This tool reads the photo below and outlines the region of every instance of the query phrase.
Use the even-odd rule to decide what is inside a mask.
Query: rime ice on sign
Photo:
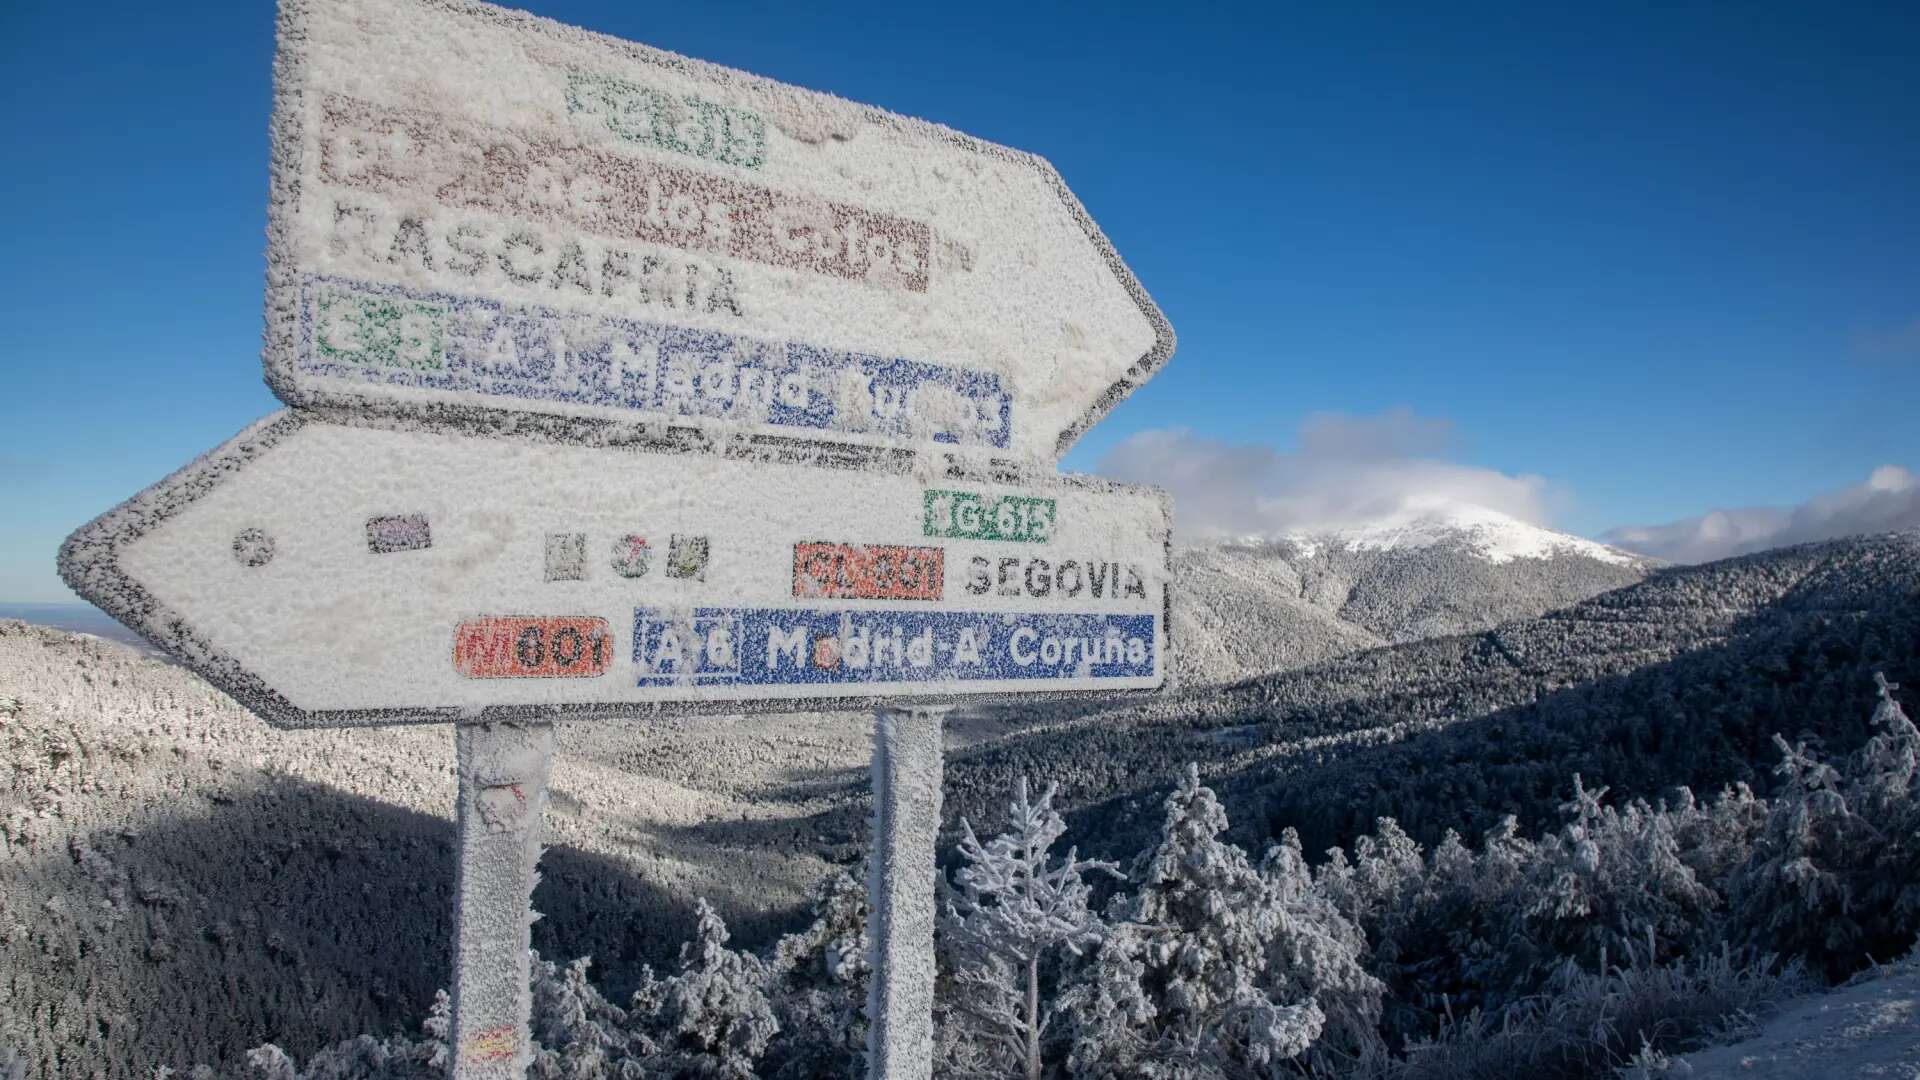
[[[1045,161],[946,129],[489,6],[444,0],[284,0],[277,73],[266,364],[270,382],[287,402],[383,411],[523,417],[568,431],[684,422],[787,438],[885,447],[928,443],[1048,461],[1167,358],[1173,339],[1164,319]]]
[[[70,540],[62,572],[80,593],[168,648],[265,718],[290,726],[630,716],[651,709],[792,711],[870,702],[939,702],[965,696],[1144,691],[1160,686],[1167,662],[1168,507],[1156,491],[1066,478],[924,484],[911,473],[835,469],[752,457],[590,446],[333,422],[289,412],[260,424]]]

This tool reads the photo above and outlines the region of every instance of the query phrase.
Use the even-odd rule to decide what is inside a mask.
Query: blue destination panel
[[[698,608],[678,615],[641,607],[635,611],[633,657],[639,687],[683,684],[816,685],[1013,680],[1074,680],[1152,677],[1158,644],[1152,615],[1000,613],[928,611],[824,611],[760,608]]]
[[[1011,425],[1011,399],[997,375],[921,362],[627,319],[605,318],[323,276],[309,276],[303,288],[298,362],[303,372],[379,385],[477,393],[525,402],[570,403],[687,417],[729,418],[774,426],[903,438],[912,433],[914,415],[936,416],[935,441],[1006,448]]]

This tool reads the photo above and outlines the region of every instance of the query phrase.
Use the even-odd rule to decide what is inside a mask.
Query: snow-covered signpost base
[[[948,707],[885,708],[877,711],[872,769],[874,815],[870,871],[872,974],[869,991],[868,1076],[874,1080],[923,1080],[931,1076],[935,958],[933,949],[935,848],[940,820],[942,772],[942,723]]]
[[[551,723],[509,724],[458,724],[456,738],[459,777],[456,900],[456,948],[453,984],[452,1075],[459,1080],[525,1077],[530,1058],[530,901],[542,844],[541,831],[554,739]]]

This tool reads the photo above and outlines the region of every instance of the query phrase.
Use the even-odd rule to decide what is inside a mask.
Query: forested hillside
[[[1674,1055],[1741,1034],[1786,997],[1910,950],[1920,918],[1920,736],[1890,684],[1876,677],[1868,738],[1858,752],[1837,758],[1776,737],[1778,793],[1763,799],[1742,785],[1705,800],[1682,788],[1658,803],[1621,799],[1570,776],[1555,826],[1529,834],[1510,816],[1475,841],[1449,829],[1437,845],[1421,845],[1389,817],[1313,866],[1292,830],[1251,851],[1227,840],[1228,812],[1192,767],[1159,805],[1157,827],[1133,859],[1092,861],[1059,846],[1065,829],[1050,786],[1036,798],[1024,779],[1010,793],[995,836],[963,823],[954,870],[940,880],[935,1075],[1036,1080],[1642,1080],[1672,1072]],[[760,953],[729,948],[724,923],[702,904],[697,934],[665,978],[648,975],[623,1008],[592,983],[585,963],[534,966],[534,1080],[659,1076],[791,1079],[862,1076],[859,1015],[873,972],[860,963],[866,914],[851,880],[834,876],[817,893],[813,924]],[[428,1080],[448,1055],[446,999],[439,999],[417,1038],[358,1036],[299,1061],[270,1044],[247,1055],[254,1080]]]
[[[951,718],[945,796],[956,919],[994,909],[996,898],[958,899],[992,841],[965,846],[962,815],[986,838],[1024,778],[1059,788],[1018,827],[1116,865],[1128,880],[1083,864],[1083,954],[1114,941],[1102,968],[1050,953],[1043,986],[1111,997],[1107,1018],[1063,1014],[1046,1049],[1048,1075],[1133,1076],[1140,1046],[1182,1046],[1191,1061],[1268,1061],[1251,1075],[1284,1075],[1298,1059],[1325,1075],[1361,1075],[1354,1055],[1433,1036],[1450,1047],[1419,1060],[1464,1062],[1501,1029],[1442,1026],[1472,1003],[1508,1012],[1535,1034],[1606,1020],[1621,999],[1657,1017],[1693,1001],[1698,1025],[1781,992],[1775,970],[1709,956],[1722,944],[1799,956],[1829,975],[1912,936],[1920,886],[1871,813],[1829,814],[1833,800],[1911,808],[1889,761],[1915,744],[1876,695],[1875,673],[1920,686],[1920,536],[1844,540],[1669,571],[1554,613],[1474,634],[1416,641],[1135,707],[1087,712],[1059,705]],[[452,774],[445,730],[274,733],[180,668],[140,659],[114,645],[13,623],[0,626],[0,738],[11,770],[0,838],[0,1012],[20,1018],[11,1041],[40,1068],[126,1077],[202,1062],[242,1076],[244,1050],[271,1039],[303,1062],[321,1044],[421,1016],[446,976]],[[534,941],[556,959],[592,953],[595,967],[542,969],[543,1045],[594,1059],[744,1076],[848,1075],[859,1038],[838,1039],[861,1001],[859,888],[841,876],[864,848],[866,732],[861,718],[845,716],[565,727]],[[1218,968],[1262,987],[1265,1032],[1206,1049],[1187,1037],[1236,1012],[1172,1012],[1153,959],[1192,934],[1222,949],[1265,948],[1254,969]],[[1013,1020],[1005,975],[1017,958],[998,937],[950,924],[946,971],[976,970],[991,985],[943,987],[943,1009],[981,1008],[989,1020],[945,1018],[953,1075],[1007,1075],[1007,1057],[989,1048]],[[304,1072],[267,1059],[265,1076],[415,1075],[436,1053],[431,1024],[424,1042],[363,1043]],[[1607,971],[1650,927],[1653,953],[1688,966]],[[1254,924],[1207,922],[1208,890],[1238,897]],[[1183,846],[1200,845],[1218,878],[1182,880]],[[386,1074],[350,1065],[385,1045],[394,1063]],[[1794,843],[1816,853],[1804,883],[1792,875]],[[1832,907],[1841,888],[1876,905],[1849,913]],[[1682,783],[1701,794],[1646,808]],[[1563,979],[1554,965],[1572,956],[1585,974]],[[822,881],[809,927],[803,897]]]
[[[1072,839],[1093,850],[1135,851],[1152,825],[1153,808],[1187,763],[1197,761],[1230,807],[1240,838],[1259,841],[1294,826],[1312,853],[1367,830],[1376,816],[1393,815],[1415,835],[1431,842],[1447,826],[1479,831],[1510,812],[1531,825],[1550,819],[1566,778],[1576,771],[1623,794],[1654,795],[1677,783],[1710,790],[1741,779],[1765,788],[1773,732],[1810,736],[1841,752],[1858,745],[1875,670],[1920,684],[1920,535],[1901,534],[1801,546],[1707,565],[1664,570],[1644,581],[1553,613],[1484,632],[1380,648],[1210,692],[1191,692],[1151,705],[1079,716],[1033,714],[1033,727],[955,756],[947,765],[949,811],[978,815],[1021,775],[1047,775],[1060,783],[1063,803],[1079,808]]]

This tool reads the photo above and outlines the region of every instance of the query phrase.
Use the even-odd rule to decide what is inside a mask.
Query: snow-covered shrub
[[[1435,1038],[1411,1045],[1403,1058],[1369,1071],[1367,1075],[1384,1080],[1588,1080],[1663,1054],[1689,1050],[1721,1040],[1729,1026],[1810,985],[1797,964],[1781,968],[1769,961],[1742,962],[1729,950],[1704,959],[1654,966],[1642,961],[1596,974],[1565,964],[1543,994],[1497,1016],[1478,1010],[1446,1021]]]
[[[1681,857],[1671,815],[1638,800],[1619,810],[1602,803],[1607,789],[1588,789],[1575,774],[1573,798],[1562,806],[1569,818],[1560,831],[1543,838],[1525,887],[1528,896],[1515,931],[1537,951],[1532,967],[1538,974],[1572,960],[1588,971],[1605,969],[1607,956],[1619,957],[1628,949],[1647,942],[1663,957],[1685,952],[1696,944],[1708,915],[1719,902],[1718,896],[1698,880],[1693,870]]]
[[[249,1080],[439,1080],[448,1074],[451,1007],[447,993],[440,991],[422,1027],[423,1039],[413,1040],[400,1035],[382,1040],[364,1034],[319,1050],[300,1066],[279,1047],[270,1043],[249,1051],[246,1057]],[[208,1072],[200,1068],[195,1075]]]
[[[1007,831],[983,844],[966,818],[961,818],[960,865],[949,890],[940,928],[950,987],[948,1015],[968,1036],[950,1042],[965,1048],[964,1069],[1039,1079],[1043,1070],[1043,1049],[1060,1013],[1077,1002],[1076,995],[1059,993],[1052,965],[1063,955],[1076,956],[1100,939],[1104,926],[1089,908],[1090,887],[1084,875],[1091,870],[1120,876],[1116,863],[1081,860],[1073,849],[1056,862],[1050,850],[1065,830],[1065,822],[1053,808],[1054,786],[1033,800],[1023,776],[1008,807]]]

